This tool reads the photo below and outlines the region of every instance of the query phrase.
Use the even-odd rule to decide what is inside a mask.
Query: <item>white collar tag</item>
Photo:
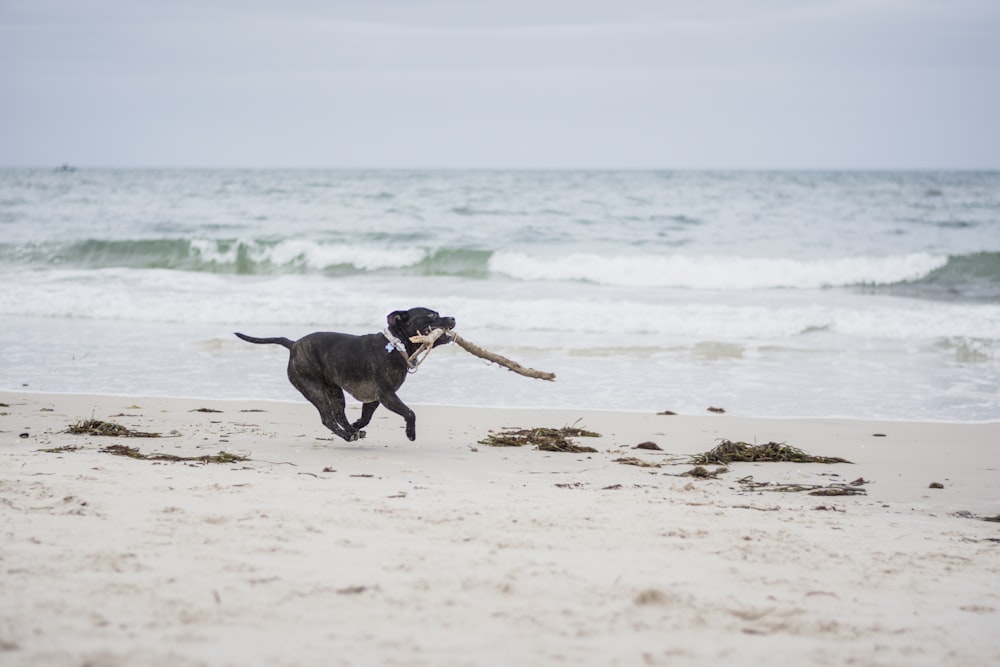
[[[395,350],[401,353],[405,356],[407,356],[406,347],[400,339],[390,332],[391,331],[387,328],[382,332],[388,342],[385,347],[386,351],[390,353]]]

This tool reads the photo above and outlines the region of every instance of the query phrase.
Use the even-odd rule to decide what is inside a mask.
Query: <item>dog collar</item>
[[[381,332],[388,341],[385,347],[387,353],[390,353],[394,350],[399,352],[407,363],[408,368],[415,369],[410,359],[404,343],[387,328]]]

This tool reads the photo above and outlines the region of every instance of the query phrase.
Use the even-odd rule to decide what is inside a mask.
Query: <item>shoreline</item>
[[[422,408],[456,410],[481,410],[519,412],[573,412],[622,415],[646,415],[653,414],[666,417],[680,417],[684,419],[741,419],[764,422],[801,421],[807,422],[828,421],[882,424],[926,424],[963,426],[967,425],[976,426],[1000,425],[1000,418],[973,420],[952,420],[927,418],[917,419],[898,417],[860,417],[833,414],[827,415],[799,415],[783,416],[742,414],[728,411],[722,414],[713,414],[706,408],[704,413],[686,412],[667,415],[644,409],[602,408],[589,407],[575,408],[560,406],[547,407],[506,405],[500,407],[480,404],[460,404],[444,402],[431,402],[423,403],[407,401],[407,405],[415,410]],[[280,405],[303,404],[305,399],[296,393],[289,398],[284,399],[265,397],[233,397],[217,398],[192,395],[136,394],[146,401],[175,401],[241,403],[272,403]],[[0,389],[0,397],[14,395],[85,397],[130,400],[135,394],[117,392],[88,392],[33,390],[29,388],[17,389]],[[346,409],[358,409],[361,405],[350,398]]]
[[[812,665],[983,664],[1000,661],[1000,641],[992,630],[1000,616],[1000,524],[982,520],[1000,515],[1000,423],[915,422],[654,414],[633,412],[416,405],[417,441],[406,441],[401,418],[380,407],[361,442],[332,441],[309,403],[5,392],[0,394],[0,510],[5,538],[0,560],[6,583],[0,594],[0,663],[67,665],[390,664],[708,664],[771,659]],[[720,440],[787,443],[813,455],[846,457],[852,464],[733,463],[715,479],[689,478],[687,455],[711,449]],[[603,434],[574,440],[597,453],[561,453],[479,444],[492,429],[575,426]],[[110,443],[179,455],[250,454],[246,461],[218,464],[137,460],[101,452]],[[64,433],[69,424],[93,418],[164,435],[160,438],[112,438]],[[747,485],[748,476],[758,483],[823,487],[863,479],[863,495],[820,497]],[[618,458],[636,458],[662,467],[623,465]],[[650,440],[663,451],[633,449]]]

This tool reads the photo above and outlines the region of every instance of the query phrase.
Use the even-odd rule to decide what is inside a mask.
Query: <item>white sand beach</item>
[[[1000,665],[1000,524],[981,519],[1000,516],[1000,423],[978,424],[746,419],[724,415],[681,416],[564,410],[511,410],[417,405],[417,442],[406,441],[400,417],[381,409],[359,443],[331,440],[309,404],[0,392],[0,665],[68,666],[321,665]],[[679,476],[692,468],[685,455],[710,450],[722,438],[753,443],[783,442],[815,455],[844,457],[853,464],[735,463],[715,480]],[[599,451],[578,454],[478,445],[491,430],[574,425],[603,434],[576,441]],[[234,463],[158,462],[101,453],[111,443],[185,456],[230,452],[250,457]],[[750,487],[752,481],[823,486],[863,479],[865,495],[828,497]],[[160,439],[66,434],[67,426],[90,417],[164,435]],[[644,468],[614,461],[624,456],[664,465]],[[655,441],[663,451],[633,449],[643,441]]]

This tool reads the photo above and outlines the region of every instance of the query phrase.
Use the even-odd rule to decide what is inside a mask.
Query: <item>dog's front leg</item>
[[[411,441],[415,441],[415,413],[407,406],[403,403],[395,393],[391,393],[380,396],[380,400],[381,404],[391,411],[403,417],[406,424],[406,432],[407,438]]]

